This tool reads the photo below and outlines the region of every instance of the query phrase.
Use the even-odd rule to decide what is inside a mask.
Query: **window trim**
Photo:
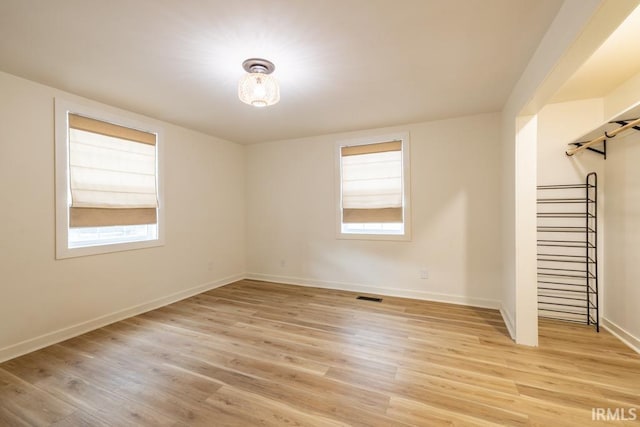
[[[334,186],[335,190],[335,231],[337,239],[358,240],[408,241],[411,241],[411,188],[410,163],[411,159],[410,152],[410,139],[408,130],[394,133],[349,139],[336,141],[334,149],[335,164],[335,170],[334,174],[335,182]],[[341,147],[348,146],[365,145],[385,142],[399,139],[402,143],[403,191],[403,214],[404,234],[347,233],[342,233],[342,194]]]
[[[54,121],[55,127],[55,187],[56,259],[62,259],[155,247],[164,245],[165,230],[164,187],[164,152],[163,129],[155,123],[141,120],[132,113],[115,108],[102,105],[97,106],[89,105],[56,97],[54,101],[55,107]],[[108,122],[156,134],[157,189],[158,197],[157,220],[157,239],[142,241],[110,244],[72,248],[68,248],[68,228],[69,220],[68,191],[69,169],[68,116],[70,112]]]

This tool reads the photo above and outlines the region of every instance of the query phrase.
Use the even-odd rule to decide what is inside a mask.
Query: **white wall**
[[[605,169],[606,177],[605,189],[606,199],[605,238],[605,262],[604,325],[625,340],[640,353],[640,175],[640,132],[614,141],[608,145]]]
[[[586,175],[591,172],[596,172],[598,176],[598,244],[600,312],[601,315],[604,290],[603,270],[604,236],[605,230],[603,226],[605,214],[603,199],[604,193],[604,159],[601,155],[588,151],[583,151],[572,156],[566,156],[565,151],[570,148],[569,143],[577,141],[584,135],[590,132],[603,122],[604,106],[602,98],[584,100],[546,105],[538,115],[538,129],[537,152],[538,161],[537,176],[537,185],[579,184],[584,183]],[[583,190],[546,190],[539,193],[539,197],[583,197]],[[545,233],[540,238],[569,239],[576,239],[575,234],[555,234],[551,236]],[[562,268],[576,268],[581,266],[569,264],[559,264],[551,265],[547,262],[542,262],[541,267]],[[575,223],[555,220],[547,221],[543,220],[544,225],[575,225]],[[564,249],[563,253],[575,253],[575,251]],[[554,252],[553,249],[545,248],[545,252]],[[555,312],[554,316],[564,316]],[[552,209],[546,204],[547,211]],[[582,316],[578,321],[585,321]],[[557,301],[563,303],[567,301]]]
[[[608,119],[613,119],[626,111],[640,104],[640,72],[630,78],[619,86],[613,90],[604,97],[604,116]]]
[[[247,153],[247,260],[249,276],[262,279],[428,299],[432,299],[495,307],[499,306],[501,269],[500,248],[500,125],[497,113],[362,132],[274,142],[249,146]],[[411,242],[344,240],[336,238],[334,186],[334,143],[339,140],[406,130],[410,132],[413,235]],[[420,279],[419,271],[423,266],[429,270],[429,279]]]
[[[517,333],[515,321],[516,309],[516,236],[515,232],[516,204],[515,178],[516,170],[516,153],[515,132],[516,113],[512,108],[504,110],[502,114],[501,151],[502,171],[501,194],[501,231],[500,229],[503,266],[501,282],[501,304],[500,311],[513,340],[517,339]]]
[[[606,179],[604,190],[605,217],[604,222],[604,298],[603,325],[640,352],[640,313],[638,302],[640,298],[640,226],[640,174],[638,166],[640,159],[640,132],[621,137],[624,133],[609,143],[607,149],[607,159],[604,163]],[[609,120],[640,104],[640,74],[637,74],[604,97],[605,119]]]
[[[159,123],[165,130],[165,173],[166,243],[163,247],[61,260],[55,260],[53,98],[57,96],[81,100],[66,93],[0,72],[0,192],[3,204],[0,214],[0,361],[136,313],[241,277],[245,270],[244,147],[165,123]],[[188,190],[195,183],[203,183]]]
[[[536,173],[537,162],[536,151],[538,133],[538,119],[536,114],[532,116],[519,116],[516,122],[516,147],[515,151],[516,163],[515,179],[516,197],[516,216],[515,220],[516,228],[515,263],[515,278],[518,285],[515,290],[517,309],[515,313],[515,325],[518,332],[517,342],[529,345],[537,345],[538,329],[538,322],[531,319],[537,319],[537,274],[535,261],[537,256],[536,249]]]
[[[598,255],[601,262],[603,253],[604,220],[606,213],[604,184],[606,179],[604,158],[600,155],[586,150],[571,156],[565,155],[565,151],[569,148],[569,143],[574,142],[604,123],[604,104],[602,98],[588,99],[547,105],[538,113],[537,168],[537,185],[546,185],[584,183],[586,175],[591,172],[596,172],[598,176],[598,217],[599,237],[598,241],[599,251]]]
[[[569,148],[568,144],[575,141],[599,126],[604,122],[604,107],[602,98],[591,99],[560,103],[546,105],[538,114],[538,135],[537,154],[538,158],[537,181],[538,185],[546,185],[568,183],[583,183],[586,173],[594,171],[603,176],[604,174],[604,164],[602,156],[587,151],[583,151],[573,156],[567,156],[563,153]]]

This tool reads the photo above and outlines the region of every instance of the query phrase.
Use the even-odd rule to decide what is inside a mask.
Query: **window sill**
[[[358,240],[381,241],[411,241],[411,236],[407,233],[401,235],[397,234],[378,234],[356,233],[346,233],[338,232],[335,237],[340,240]]]
[[[66,248],[66,242],[61,242],[56,251],[56,260],[87,256],[134,250],[156,247],[164,246],[164,239],[155,239],[152,240],[133,242],[110,244],[72,248]]]

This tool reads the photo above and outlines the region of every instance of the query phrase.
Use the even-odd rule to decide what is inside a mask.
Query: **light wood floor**
[[[357,294],[244,280],[115,324],[13,360],[0,364],[0,425],[113,426],[139,425],[160,426],[339,426],[396,426],[483,425],[593,426],[607,424],[592,421],[592,408],[624,408],[626,416],[635,407],[640,419],[640,357],[604,330],[598,334],[585,326],[545,321],[540,324],[540,348],[520,347],[511,342],[498,311],[386,297],[382,303],[355,300]],[[638,425],[640,422],[615,422],[610,425]]]

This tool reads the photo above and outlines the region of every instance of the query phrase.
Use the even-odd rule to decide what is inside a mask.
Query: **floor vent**
[[[382,298],[371,297],[363,296],[358,296],[357,299],[362,300],[374,302],[382,302]]]

